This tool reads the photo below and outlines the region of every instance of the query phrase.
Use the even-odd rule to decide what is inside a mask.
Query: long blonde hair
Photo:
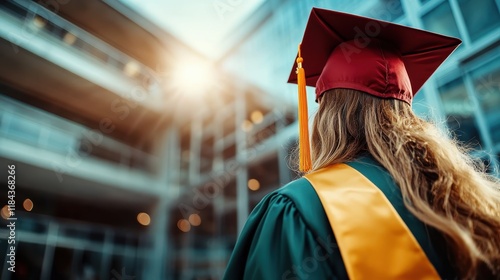
[[[500,278],[500,181],[484,173],[484,166],[469,157],[466,151],[432,124],[416,116],[408,104],[398,100],[377,98],[356,90],[344,89],[333,89],[323,95],[318,112],[314,120],[311,141],[313,171],[332,164],[350,161],[362,154],[368,152],[383,166],[387,169],[401,190],[406,207],[421,221],[443,233],[458,273],[461,278],[478,278],[492,273]]]

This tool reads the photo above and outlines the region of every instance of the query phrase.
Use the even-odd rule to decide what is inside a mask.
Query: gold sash
[[[345,164],[337,164],[311,173],[304,176],[312,185],[319,197],[334,232],[348,275],[352,279],[440,279],[439,275],[426,256],[416,239],[382,191],[355,169]]]

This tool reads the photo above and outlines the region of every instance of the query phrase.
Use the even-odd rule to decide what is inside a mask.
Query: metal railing
[[[50,151],[61,154],[71,153],[83,157],[90,157],[106,161],[131,169],[140,169],[148,172],[153,161],[153,156],[149,154],[103,135],[99,138],[103,139],[97,143],[88,140],[88,135],[92,135],[93,131],[85,127],[41,110],[0,95],[0,138],[10,139],[19,142],[41,149]]]
[[[20,32],[42,34],[48,39],[85,55],[96,61],[104,64],[108,67],[116,70],[140,85],[152,96],[157,97],[160,95],[160,85],[152,69],[110,45],[93,35],[44,7],[33,1],[20,0],[0,1],[0,9],[4,10],[24,22],[24,26],[19,30]]]
[[[140,267],[146,259],[152,247],[149,243],[147,233],[104,225],[100,225],[66,219],[56,218],[38,214],[23,212],[18,212],[16,226],[16,245],[24,249],[17,251],[18,262],[29,270],[40,270],[40,279],[50,279],[53,273],[65,273],[69,276],[81,276],[81,266],[87,266],[93,270],[96,275],[100,275],[101,279],[110,279],[108,275],[115,271],[119,272],[120,267],[113,267],[112,260],[119,260],[122,266],[127,268],[128,272],[140,277]],[[67,256],[73,265],[65,267],[57,263],[58,260],[54,254],[57,250],[65,250],[71,254]],[[5,241],[8,235],[5,219],[0,219],[0,240]],[[41,263],[25,262],[26,254],[41,259]],[[82,255],[89,255],[97,257],[96,261],[83,263]],[[3,275],[1,270],[1,279],[9,279],[10,274],[6,271],[6,264],[2,264],[0,270],[3,266]]]

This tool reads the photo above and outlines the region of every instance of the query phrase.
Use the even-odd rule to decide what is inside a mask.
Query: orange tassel
[[[301,56],[301,46],[299,43],[298,52],[297,65],[297,69],[298,99],[298,108],[299,130],[299,170],[302,172],[308,172],[312,169],[310,146],[309,140],[308,121],[308,113],[306,91],[306,84],[305,71],[303,67],[302,68],[303,59]]]

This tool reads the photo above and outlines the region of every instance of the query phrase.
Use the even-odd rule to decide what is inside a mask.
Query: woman
[[[484,173],[483,168],[469,157],[466,152],[430,123],[417,117],[412,111],[411,104],[414,95],[434,71],[461,42],[457,39],[376,20],[315,8],[311,13],[297,61],[299,92],[305,95],[304,84],[315,86],[319,109],[313,123],[311,142],[312,161],[308,157],[307,114],[304,108],[304,96],[299,97],[301,129],[301,167],[305,176],[266,196],[251,214],[240,236],[226,270],[225,279],[500,279],[500,182]],[[305,75],[302,64],[307,65],[309,76]],[[289,81],[295,82],[295,73]]]

